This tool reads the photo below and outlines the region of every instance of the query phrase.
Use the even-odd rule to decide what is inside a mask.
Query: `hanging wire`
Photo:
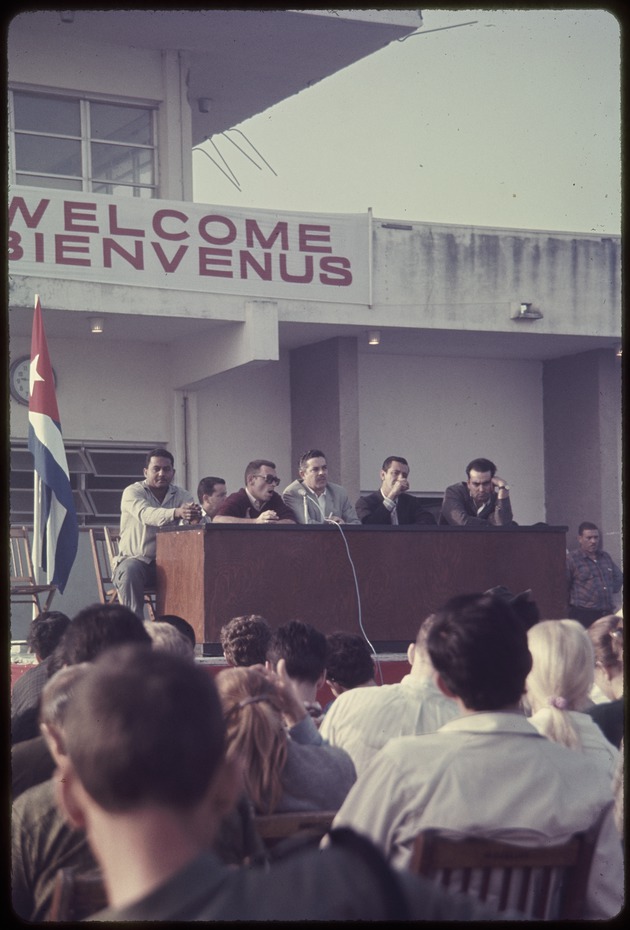
[[[448,30],[446,29],[458,28],[462,26],[477,24],[479,21],[470,21],[462,23],[450,25],[427,30],[417,31],[401,38],[397,39],[397,41],[402,42],[410,38],[421,36],[434,32]]]
[[[226,177],[237,189],[239,192],[243,192],[236,177],[227,164],[221,155],[221,157],[228,168],[229,172],[225,171],[223,167],[204,149],[200,146],[193,147],[193,151],[199,151],[207,157]],[[208,138],[204,141],[213,141]]]
[[[278,175],[272,167],[244,133],[238,129],[232,129],[225,132],[235,132],[240,134],[261,159],[273,174],[277,177]],[[224,132],[223,135],[245,155],[252,163],[256,164],[252,158],[233,140]],[[255,165],[261,170],[259,165]]]

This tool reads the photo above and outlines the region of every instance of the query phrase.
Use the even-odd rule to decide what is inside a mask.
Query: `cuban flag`
[[[53,375],[43,324],[39,297],[36,295],[31,347],[28,446],[34,457],[35,477],[34,498],[33,560],[36,571],[40,570],[47,575],[47,583],[54,584],[63,593],[74,562],[78,546],[78,524],[62,436]]]

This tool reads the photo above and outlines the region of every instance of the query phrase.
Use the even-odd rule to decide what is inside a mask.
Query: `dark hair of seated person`
[[[78,685],[67,711],[64,726],[67,753],[85,790],[102,809],[110,813],[129,811],[150,803],[187,810],[201,802],[223,758],[225,730],[221,705],[212,677],[205,669],[169,652],[134,644],[108,649],[99,657],[90,671]]]
[[[427,650],[434,668],[450,691],[462,700],[466,708],[475,711],[496,711],[518,704],[525,690],[525,682],[532,665],[525,625],[519,621],[511,607],[503,598],[487,594],[457,595],[436,612],[427,639]]]
[[[196,636],[192,625],[186,620],[180,616],[167,614],[159,616],[156,620],[163,622],[167,622],[173,626],[189,639],[194,649],[196,645]]]
[[[141,643],[151,646],[151,639],[146,631],[142,620],[128,607],[118,604],[109,604],[95,603],[84,608],[74,616],[54,654],[54,670],[61,666],[93,661],[106,649],[125,643]]]
[[[351,689],[364,684],[374,678],[375,668],[371,649],[362,635],[338,631],[330,634],[326,637],[328,650],[326,662],[326,676],[328,680],[338,684],[346,689]]]
[[[310,624],[294,619],[280,626],[273,632],[267,652],[267,659],[275,670],[279,658],[284,658],[288,676],[299,681],[316,683],[326,668],[327,646],[325,635]]]

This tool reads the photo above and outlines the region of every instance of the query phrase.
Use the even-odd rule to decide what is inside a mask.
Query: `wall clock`
[[[30,356],[23,356],[16,359],[10,366],[10,381],[9,383],[11,396],[19,403],[28,406],[29,400],[29,387],[30,361]],[[57,382],[56,373],[53,368],[53,377],[56,386]]]

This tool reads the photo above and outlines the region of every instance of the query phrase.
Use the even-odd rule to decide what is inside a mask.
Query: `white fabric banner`
[[[9,273],[109,284],[132,285],[276,299],[280,298],[363,304],[369,301],[369,214],[320,214],[272,211],[181,202],[104,196],[21,187],[12,190],[9,207]]]

